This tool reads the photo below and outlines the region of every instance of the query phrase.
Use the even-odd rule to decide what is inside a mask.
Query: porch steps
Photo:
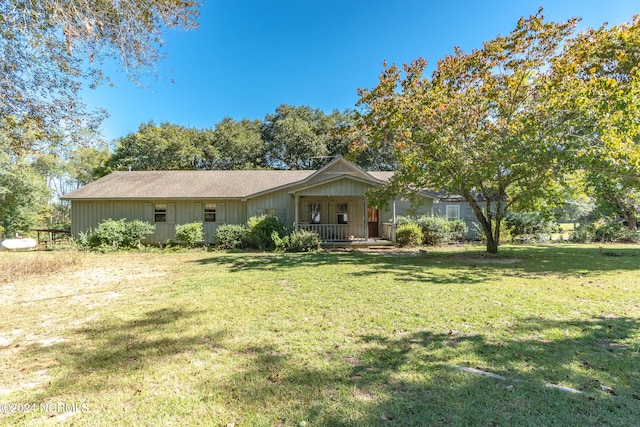
[[[385,245],[369,246],[368,249],[371,250],[391,250],[395,249],[395,245],[391,244],[392,245]]]
[[[391,241],[376,239],[377,240],[347,241],[343,241],[323,242],[321,245],[322,247],[327,249],[336,248],[367,248],[371,250],[382,250],[391,249],[395,248],[395,244]]]

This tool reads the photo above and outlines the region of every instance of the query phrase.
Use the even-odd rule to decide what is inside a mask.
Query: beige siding
[[[246,215],[247,219],[253,216],[266,214],[270,210],[272,209],[276,211],[276,215],[288,228],[292,225],[295,219],[294,204],[294,198],[286,191],[279,191],[251,199],[246,203]]]
[[[202,206],[200,215],[203,215],[205,204],[216,203],[216,222],[203,222],[203,230],[205,241],[209,243],[213,242],[213,238],[217,227],[223,224],[242,224],[245,222],[243,214],[243,207],[244,203],[239,201],[222,201],[204,200],[200,202]],[[183,223],[191,222],[194,220],[188,221],[185,216]]]
[[[434,208],[433,199],[422,197],[419,200],[412,203],[410,200],[397,200],[395,204],[396,208],[396,216],[412,216],[419,217],[425,215],[434,215]],[[388,207],[380,210],[380,219],[382,223],[389,223],[393,221],[393,206],[391,201]]]
[[[97,227],[99,223],[107,219],[123,219],[132,220],[137,219],[149,222],[156,225],[156,232],[146,240],[150,243],[161,243],[175,239],[175,225],[188,223],[203,220],[203,211],[205,203],[216,203],[216,221],[204,223],[203,228],[206,242],[211,242],[216,229],[222,223],[243,224],[245,220],[243,202],[237,201],[162,201],[76,201],[72,202],[72,235],[77,238],[80,232],[86,232]],[[163,203],[167,205],[167,223],[154,223],[154,203]]]
[[[339,162],[329,167],[324,170],[322,174],[317,175],[309,180],[308,183],[312,183],[324,180],[331,178],[335,176],[341,176],[346,174],[354,176],[364,177],[362,172],[358,171],[353,167],[345,163]]]
[[[340,196],[362,196],[366,190],[372,188],[372,185],[361,182],[348,179],[344,179],[317,186],[302,190],[296,193],[301,196],[331,196],[335,197]]]

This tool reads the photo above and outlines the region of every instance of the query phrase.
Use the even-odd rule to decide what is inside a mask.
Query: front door
[[[368,234],[369,238],[375,238],[379,237],[379,210],[369,206],[368,209]]]

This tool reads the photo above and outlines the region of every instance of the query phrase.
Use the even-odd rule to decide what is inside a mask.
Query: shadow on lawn
[[[227,398],[254,413],[264,414],[275,407],[290,417],[271,421],[272,425],[297,425],[304,420],[314,426],[331,426],[518,425],[632,425],[640,415],[640,376],[637,367],[640,362],[636,337],[633,346],[624,342],[638,332],[638,320],[630,318],[597,318],[592,321],[558,321],[528,318],[518,321],[518,338],[501,342],[489,342],[483,334],[464,336],[425,331],[399,336],[361,336],[358,345],[359,353],[348,355],[332,349],[326,367],[310,366],[269,346],[253,349],[245,369],[220,386]],[[469,367],[500,375],[503,380],[463,371],[450,361],[463,355],[475,360]],[[539,339],[536,335],[554,331],[572,331],[556,339]],[[582,393],[571,393],[551,388],[547,384],[563,385],[577,389]],[[251,384],[250,388],[238,387],[243,384]]]
[[[64,370],[64,375],[59,375],[56,381],[36,395],[35,399],[41,401],[56,397],[59,390],[82,393],[84,387],[88,387],[93,391],[111,387],[107,382],[96,384],[85,384],[83,380],[87,374],[98,375],[102,378],[116,377],[120,373],[140,369],[157,362],[162,362],[165,358],[191,351],[195,348],[205,346],[211,348],[217,348],[226,335],[225,331],[206,331],[189,335],[182,332],[179,322],[199,314],[201,312],[167,308],[142,313],[139,317],[124,321],[117,319],[92,324],[76,330],[77,336],[73,340],[60,342],[50,346],[31,345],[24,351],[29,361],[48,360],[57,360]]]
[[[217,265],[228,268],[232,272],[241,273],[248,270],[271,271],[281,271],[298,268],[336,267],[341,265],[356,266],[360,269],[349,273],[358,276],[376,275],[382,273],[392,273],[396,275],[396,280],[423,280],[438,283],[459,283],[468,284],[484,281],[504,272],[520,275],[585,275],[598,274],[611,271],[628,271],[640,269],[640,249],[633,246],[605,248],[603,256],[595,246],[548,245],[550,246],[510,246],[502,248],[498,255],[489,255],[481,249],[460,251],[432,251],[424,255],[418,252],[378,253],[357,251],[290,254],[221,254],[195,261],[202,265]],[[429,271],[435,267],[450,269],[450,273],[444,275],[441,270],[436,273]]]

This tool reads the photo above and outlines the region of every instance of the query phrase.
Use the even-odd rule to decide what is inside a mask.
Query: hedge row
[[[433,245],[437,245],[450,242],[459,242],[464,240],[468,230],[467,226],[464,220],[459,219],[451,220],[444,217],[422,216],[418,218],[408,217],[398,217],[397,220],[398,227],[396,231],[396,241],[399,246],[413,246],[422,244]]]

